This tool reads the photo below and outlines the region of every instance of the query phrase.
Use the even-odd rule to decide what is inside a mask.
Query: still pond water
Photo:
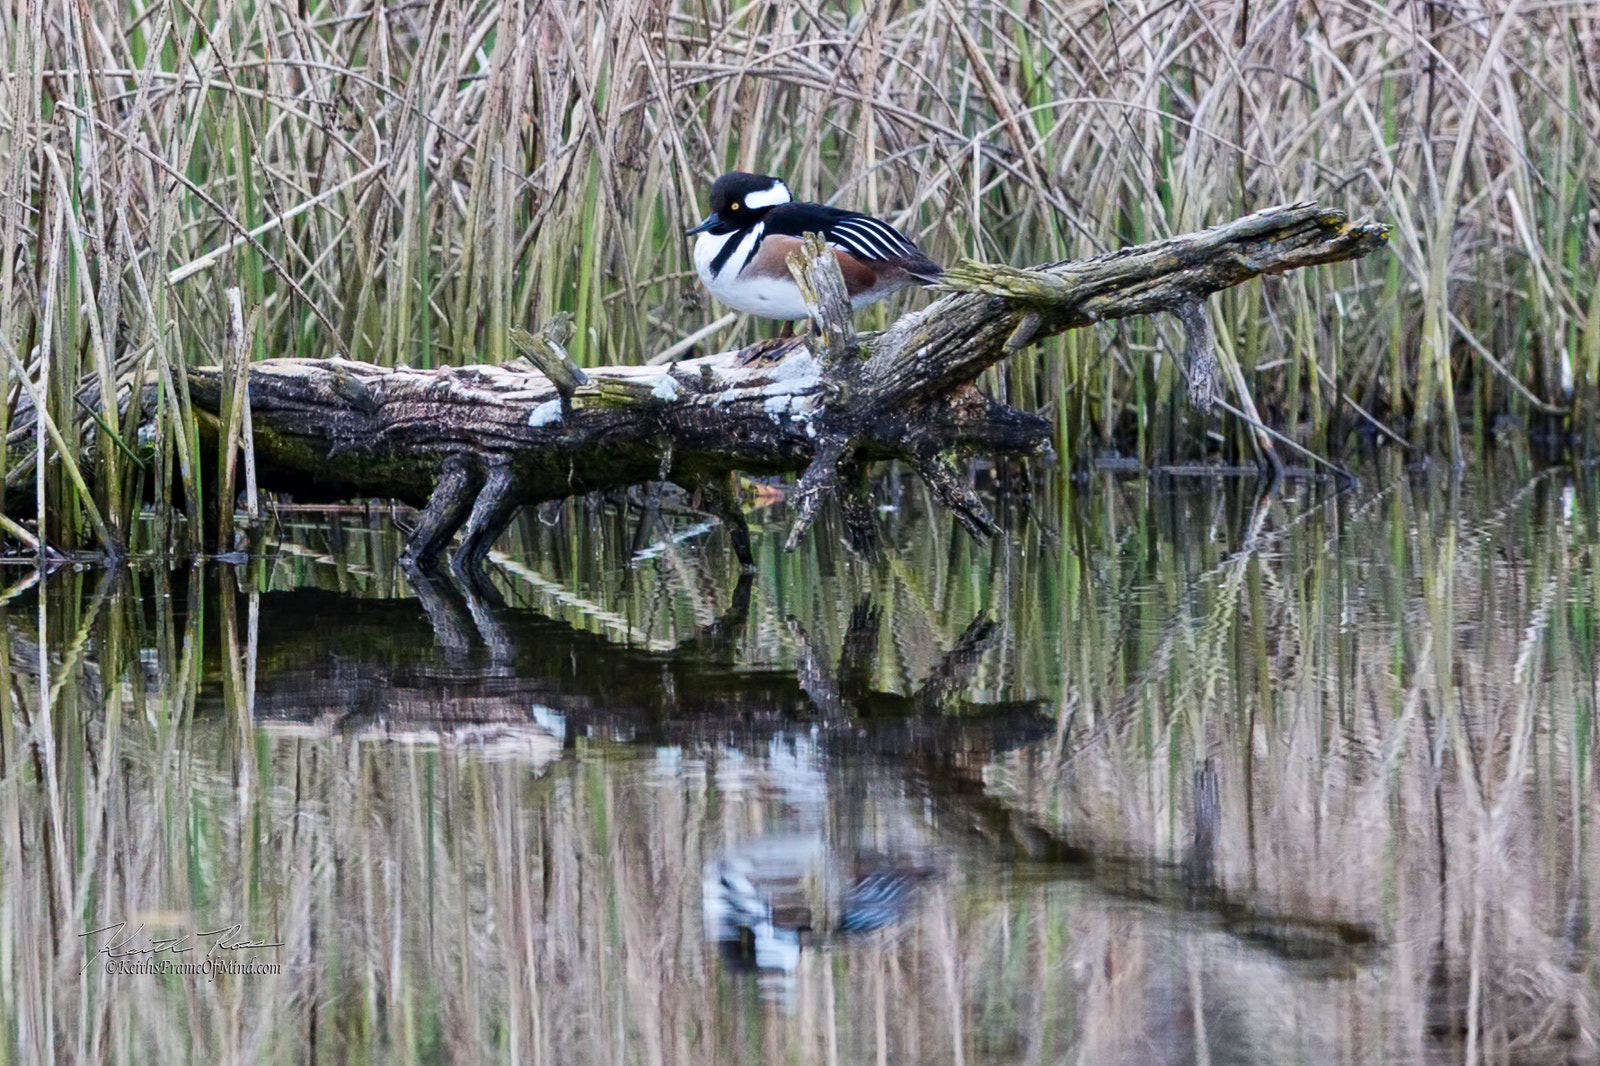
[[[1390,468],[1345,492],[1303,481],[1263,496],[1254,481],[1101,478],[1067,490],[1046,474],[997,507],[1008,533],[989,545],[969,540],[908,481],[882,483],[884,558],[871,566],[847,555],[827,521],[791,557],[779,551],[789,514],[780,502],[752,512],[760,568],[742,582],[721,530],[665,501],[656,512],[591,501],[523,517],[479,582],[406,580],[390,516],[356,510],[274,515],[249,563],[121,573],[1,571],[0,1061],[513,1061],[537,1063],[1389,1063],[1596,1062],[1600,988],[1591,906],[1600,859],[1595,820],[1597,478],[1594,470],[1534,470],[1504,455],[1461,479]]]

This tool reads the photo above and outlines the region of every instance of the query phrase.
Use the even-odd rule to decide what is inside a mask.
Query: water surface
[[[276,514],[247,565],[4,573],[0,756],[0,1043],[8,1060],[455,1061],[737,1063],[1594,1062],[1600,1017],[1589,902],[1594,885],[1595,474],[1528,470],[1507,460],[1458,480],[1393,470],[1345,492],[1303,481],[1265,495],[1253,480],[1103,478],[1064,488],[1039,471],[1029,494],[996,500],[1007,536],[974,543],[906,481],[883,480],[885,558],[873,565],[850,557],[831,518],[791,557],[779,551],[789,516],[780,502],[753,511],[759,571],[742,581],[721,531],[675,505],[589,501],[524,516],[480,581],[406,579],[389,515],[356,509]],[[125,972],[156,969],[210,957],[211,973]]]

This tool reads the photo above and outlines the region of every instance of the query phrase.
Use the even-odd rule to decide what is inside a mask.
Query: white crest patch
[[[747,208],[753,210],[785,204],[792,202],[792,196],[786,184],[778,180],[773,186],[768,189],[752,192],[745,196],[744,203]]]

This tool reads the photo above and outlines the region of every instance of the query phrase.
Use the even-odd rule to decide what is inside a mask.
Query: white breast
[[[697,239],[694,248],[695,267],[700,280],[715,298],[736,310],[772,319],[798,319],[807,317],[809,312],[792,279],[740,276],[740,272],[764,233],[764,225],[759,223],[748,232],[721,235],[701,234]],[[719,273],[712,273],[712,263],[728,241],[738,240],[738,244],[724,262]]]

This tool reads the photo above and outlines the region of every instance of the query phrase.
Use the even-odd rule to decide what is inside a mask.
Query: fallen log
[[[940,285],[946,294],[876,335],[856,336],[835,261],[817,239],[790,265],[818,313],[805,345],[775,362],[745,365],[736,351],[655,367],[577,368],[565,357],[561,322],[518,340],[529,364],[432,369],[383,368],[342,359],[273,359],[251,366],[248,385],[259,483],[304,498],[388,497],[427,506],[405,549],[408,560],[428,567],[459,532],[458,564],[475,565],[522,505],[652,481],[674,482],[695,493],[701,507],[725,520],[741,562],[751,563],[748,533],[732,490],[731,474],[802,472],[787,549],[796,546],[825,498],[839,497],[849,538],[863,552],[875,545],[875,513],[863,493],[866,463],[897,458],[915,469],[970,532],[992,534],[995,523],[957,468],[964,453],[1027,454],[1047,448],[1052,427],[1043,418],[982,397],[971,384],[982,371],[1035,341],[1099,321],[1160,312],[1177,314],[1188,336],[1192,402],[1210,404],[1214,364],[1204,298],[1254,277],[1364,256],[1387,241],[1387,228],[1307,203],[1270,208],[1206,231],[1031,270],[964,262],[950,269]],[[195,406],[213,417],[224,408],[224,370],[206,367],[188,372]]]

